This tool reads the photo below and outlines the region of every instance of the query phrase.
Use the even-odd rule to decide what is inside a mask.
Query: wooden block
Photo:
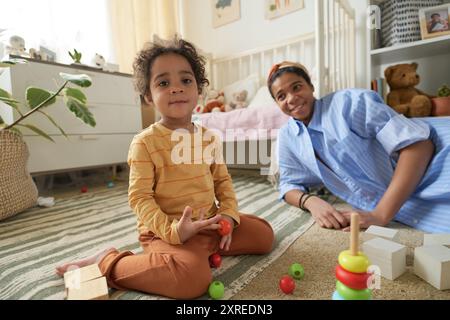
[[[383,227],[372,225],[363,233],[363,239],[364,241],[368,241],[376,237],[383,238],[387,240],[394,241],[398,241],[398,230]]]
[[[443,245],[449,247],[450,247],[450,234],[424,234],[424,238],[423,245]]]
[[[96,278],[102,277],[102,275],[97,264],[93,264],[85,267],[80,268],[69,271],[64,274],[64,280],[66,288],[77,287],[82,283]]]
[[[84,282],[82,282],[78,288],[72,287],[67,288],[67,300],[107,300],[109,296],[108,295],[108,289],[106,279],[105,277],[101,277]]]
[[[381,238],[375,238],[363,243],[363,251],[369,258],[371,265],[379,266],[382,276],[388,279],[393,280],[403,274],[406,270],[406,247],[402,245],[392,241]]]
[[[426,245],[428,246],[416,247],[414,253],[414,273],[435,287],[440,290],[445,290],[450,289],[450,249],[442,245]]]

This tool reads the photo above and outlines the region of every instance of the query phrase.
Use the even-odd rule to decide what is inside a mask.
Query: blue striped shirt
[[[390,183],[397,163],[399,150],[416,142],[430,138],[435,144],[435,154],[421,181],[414,192],[397,213],[394,219],[415,228],[428,232],[450,232],[450,117],[410,119],[398,114],[383,102],[379,95],[373,91],[360,89],[349,89],[336,92],[315,101],[313,116],[308,126],[297,120],[290,118],[287,124],[280,130],[278,138],[278,159],[280,170],[280,199],[284,199],[285,194],[291,190],[307,191],[309,187],[322,184],[331,192],[351,205],[356,209],[364,211],[373,211]]]

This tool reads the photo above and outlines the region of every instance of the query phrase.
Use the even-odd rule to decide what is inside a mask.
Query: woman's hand
[[[355,212],[359,214],[360,218],[359,220],[360,228],[362,229],[366,229],[370,226],[372,225],[383,226],[387,225],[389,222],[388,220],[386,223],[385,219],[375,212],[376,211],[361,213],[362,212],[350,211],[344,211],[346,212],[342,212],[342,214],[346,219],[348,222],[348,224],[350,224],[351,214]],[[349,226],[345,228],[344,227],[343,231],[350,231],[350,226]]]
[[[223,215],[222,218],[223,219],[227,220],[230,224],[231,228],[230,233],[224,236],[222,236],[219,247],[222,250],[228,251],[231,244],[232,239],[232,235],[234,228],[234,221],[232,218],[225,215]]]
[[[348,226],[349,224],[348,220],[344,218],[342,214],[338,211],[331,205],[325,201],[315,196],[309,197],[304,205],[304,207],[308,209],[316,222],[322,227],[332,229],[341,229]]]
[[[217,215],[211,218],[205,220],[204,217],[205,209],[201,209],[199,219],[196,221],[192,221],[192,208],[186,205],[182,216],[177,224],[177,229],[180,240],[182,243],[184,242],[199,232],[203,230],[216,230],[220,228],[218,221],[223,218],[221,215]]]

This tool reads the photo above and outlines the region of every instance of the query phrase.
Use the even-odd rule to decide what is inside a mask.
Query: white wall
[[[314,0],[305,0],[303,9],[299,10],[278,18],[266,21],[264,14],[265,0],[241,0],[241,18],[235,22],[216,28],[212,28],[211,1],[199,0],[180,0],[183,9],[182,26],[183,36],[203,50],[216,56],[220,56],[243,51],[259,47],[307,33],[314,32]],[[365,1],[357,0],[348,0],[355,9],[357,34],[356,40],[357,54],[357,86],[365,86],[366,47],[365,22]]]

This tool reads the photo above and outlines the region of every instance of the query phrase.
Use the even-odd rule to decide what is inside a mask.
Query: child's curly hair
[[[201,94],[204,87],[208,86],[209,82],[205,75],[205,58],[198,53],[194,45],[187,41],[175,37],[173,40],[167,41],[161,41],[161,43],[151,42],[147,42],[142,50],[138,52],[133,64],[134,76],[133,74],[135,90],[142,96],[146,96],[149,92],[151,75],[150,72],[153,64],[156,58],[162,55],[172,53],[180,55],[187,59],[193,71],[198,88],[198,93]]]

